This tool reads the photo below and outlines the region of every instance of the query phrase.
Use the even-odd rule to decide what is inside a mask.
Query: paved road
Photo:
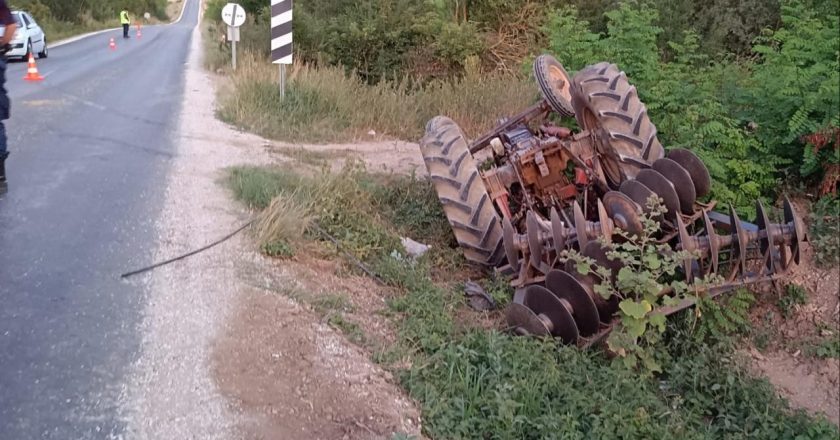
[[[8,162],[9,193],[0,200],[0,439],[77,439],[118,437],[123,430],[118,401],[127,369],[136,357],[140,338],[136,330],[146,293],[143,285],[119,280],[119,273],[149,262],[155,241],[154,224],[160,208],[168,168],[176,148],[173,142],[184,89],[184,70],[192,30],[197,22],[199,0],[189,0],[183,19],[175,25],[144,28],[142,40],[123,40],[120,32],[97,35],[51,50],[50,57],[37,63],[46,80],[36,84],[23,81],[26,63],[11,63],[7,73],[13,116],[7,123],[12,154]],[[117,37],[118,50],[110,52],[107,39]]]

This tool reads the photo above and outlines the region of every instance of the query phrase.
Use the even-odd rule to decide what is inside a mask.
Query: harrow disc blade
[[[786,224],[793,227],[793,232],[795,235],[792,239],[791,250],[793,255],[793,259],[796,264],[800,264],[802,243],[807,240],[805,233],[805,228],[801,219],[795,210],[791,201],[785,196],[784,203],[784,220]]]
[[[693,182],[697,198],[701,198],[708,194],[710,190],[711,182],[709,171],[703,162],[694,153],[689,150],[678,148],[668,151],[667,157],[682,166],[689,174]]]
[[[657,195],[662,198],[667,209],[666,218],[673,219],[678,215],[681,209],[679,197],[672,183],[665,177],[657,171],[652,169],[642,169],[637,176],[637,180]]]
[[[680,216],[677,216],[676,220],[678,232],[678,235],[682,250],[692,253],[696,252],[699,250],[693,237],[689,234],[685,225]],[[693,269],[695,260],[692,256],[683,260],[683,267],[687,283],[693,283],[694,273]]]
[[[748,236],[734,208],[730,204],[730,222],[733,228],[736,242],[737,242],[737,247],[733,248],[733,258],[737,258],[740,269],[745,271],[746,267],[746,261],[748,245]]]
[[[622,192],[610,191],[604,195],[603,200],[607,214],[613,221],[618,228],[635,235],[641,235],[643,231],[640,216],[641,208],[629,197]],[[628,181],[624,183],[633,182],[634,181]]]
[[[663,158],[653,162],[653,169],[657,171],[672,183],[679,199],[681,211],[685,214],[692,214],[694,211],[694,204],[696,201],[696,191],[690,175],[685,169],[676,162],[667,158]]]
[[[521,303],[513,302],[506,308],[506,319],[509,327],[513,329],[517,334],[525,336],[547,336],[551,334],[550,330],[546,326],[545,322],[530,309]]]
[[[589,239],[586,232],[586,220],[583,212],[580,206],[576,200],[573,204],[574,225],[576,232],[579,249],[583,249],[584,246],[588,243]]]
[[[526,217],[526,229],[527,239],[530,256],[530,263],[533,268],[544,273],[545,266],[542,261],[543,251],[543,247],[539,238],[540,226],[533,211],[528,211]]]
[[[625,180],[620,187],[620,192],[628,196],[632,200],[640,206],[643,212],[650,212],[647,205],[648,200],[656,194],[643,184],[637,180]]]
[[[555,250],[558,255],[564,250],[565,250],[567,238],[566,229],[562,221],[558,212],[555,207],[552,207],[550,214],[550,218],[552,230],[552,234]]]
[[[594,241],[587,244],[587,246],[581,251],[581,255],[592,259],[599,266],[607,269],[610,273],[610,279],[606,281],[610,283],[614,286],[616,285],[618,273],[623,266],[620,261],[609,259],[607,255],[607,249],[599,243]],[[592,274],[587,277],[577,279],[583,283],[589,282],[591,287],[589,289],[600,315],[603,319],[607,323],[618,308],[616,297],[605,299],[594,291],[594,285],[600,280]]]
[[[756,203],[756,209],[757,217],[755,223],[758,226],[759,234],[763,231],[764,237],[759,236],[759,245],[762,256],[764,258],[766,267],[771,273],[775,273],[775,257],[774,248],[776,241],[774,232],[774,226],[770,223],[769,218],[761,201],[759,199]]]
[[[548,327],[552,335],[559,338],[566,344],[572,344],[576,343],[579,336],[579,330],[570,311],[563,304],[560,299],[550,291],[544,287],[536,285],[532,285],[524,289],[522,296],[522,303],[536,314],[549,322]]]
[[[613,234],[613,223],[608,215],[605,207],[601,199],[597,199],[597,204],[600,232],[601,238],[607,243],[611,243]]]
[[[520,268],[519,251],[516,246],[514,238],[516,233],[512,224],[508,218],[504,216],[503,223],[503,244],[508,262],[514,272],[519,272]]]
[[[608,259],[607,251],[610,250],[597,242],[591,242],[581,251],[581,255],[591,258],[600,266],[610,270],[612,277],[611,282],[615,282],[618,272],[624,266],[620,261]]]
[[[582,285],[576,279],[566,272],[559,270],[551,270],[546,277],[546,287],[555,295],[562,300],[566,300],[571,306],[573,310],[573,317],[580,333],[580,336],[585,337],[598,333],[600,318],[594,302]]]
[[[719,255],[721,243],[721,239],[714,230],[714,226],[707,212],[703,211],[703,216],[704,224],[709,245],[709,250],[711,263],[711,267],[709,273],[718,273]]]

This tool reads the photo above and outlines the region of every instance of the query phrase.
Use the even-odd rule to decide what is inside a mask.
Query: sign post
[[[245,11],[239,4],[233,3],[227,3],[222,10],[222,19],[228,26],[228,31],[227,35],[228,39],[232,44],[232,67],[235,72],[237,65],[237,55],[236,44],[239,40],[239,27],[245,23],[246,17]]]
[[[293,0],[271,0],[271,54],[272,62],[279,65],[280,79],[280,93],[281,99],[285,97],[286,79],[286,65],[293,64],[292,47],[292,22]]]

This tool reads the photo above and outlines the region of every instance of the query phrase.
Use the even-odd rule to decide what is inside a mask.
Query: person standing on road
[[[5,86],[6,60],[5,54],[10,50],[9,43],[12,39],[17,29],[17,25],[5,0],[0,0],[0,25],[3,29],[3,34],[0,38],[0,147],[0,194],[6,191],[6,183],[5,162],[9,154],[7,150],[7,138],[4,121],[10,118],[10,101]]]
[[[129,36],[130,19],[127,10],[122,10],[120,13],[120,21],[122,25],[123,29],[123,37],[127,39]]]

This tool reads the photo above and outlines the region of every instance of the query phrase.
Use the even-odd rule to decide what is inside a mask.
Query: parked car
[[[28,12],[15,10],[12,14],[17,23],[18,28],[10,44],[11,48],[6,54],[6,58],[13,58],[20,57],[26,60],[32,54],[37,53],[39,58],[46,58],[48,55],[48,48],[47,39],[43,30],[32,17]]]

